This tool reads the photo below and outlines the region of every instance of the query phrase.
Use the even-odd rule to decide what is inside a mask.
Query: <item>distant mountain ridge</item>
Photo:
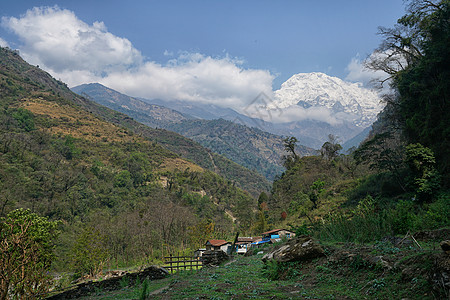
[[[229,108],[225,108],[212,104],[201,104],[190,101],[167,101],[159,99],[141,99],[146,102],[159,105],[176,110],[184,114],[197,118],[211,120],[220,118],[251,127],[256,127],[264,131],[283,136],[294,136],[298,138],[300,144],[311,148],[318,149],[327,141],[329,133],[338,136],[342,144],[349,145],[359,144],[366,136],[365,132],[369,130],[377,115],[383,106],[377,93],[369,89],[364,88],[361,84],[348,82],[325,74],[316,72],[295,74],[283,84],[279,90],[275,91],[273,98],[268,97],[261,103],[251,103],[250,106],[258,106],[258,111],[267,116],[284,115],[290,115],[292,110],[303,110],[302,116],[297,119],[292,117],[288,120],[273,120],[269,117],[262,121],[259,113],[253,114],[249,111],[239,112]],[[318,118],[321,113],[322,117]]]
[[[124,113],[149,126],[163,128],[177,132],[224,156],[245,167],[263,174],[267,179],[272,180],[284,170],[280,158],[285,154],[281,135],[280,136],[222,119],[197,119],[185,112],[181,113],[175,110],[159,105],[151,104],[146,101],[125,95],[99,84],[87,84],[72,88],[72,90],[101,104]],[[190,112],[202,117],[213,117],[218,115],[232,119],[239,115],[231,109],[222,109],[210,105],[211,113],[192,106],[187,106]],[[315,150],[302,146],[298,146],[300,156],[313,154]],[[220,113],[227,112],[227,117]]]
[[[270,115],[290,115],[292,110],[301,112],[298,121],[291,117],[291,121],[279,122],[282,120],[262,120],[250,113],[241,113],[229,108],[225,108],[212,104],[202,104],[180,100],[174,101],[167,101],[159,99],[125,98],[129,96],[113,96],[106,90],[103,95],[95,94],[91,87],[84,86],[85,89],[90,89],[91,97],[101,104],[128,114],[153,127],[160,127],[175,131],[193,139],[219,153],[250,168],[254,168],[272,180],[271,172],[267,173],[267,168],[263,166],[258,166],[258,162],[254,160],[246,162],[240,158],[236,158],[234,151],[226,153],[212,147],[224,149],[221,145],[206,140],[199,134],[192,135],[192,126],[186,124],[198,119],[213,120],[222,119],[281,136],[294,136],[298,138],[300,144],[313,149],[319,149],[328,138],[329,133],[338,137],[345,150],[360,143],[365,137],[383,106],[377,93],[363,87],[358,83],[352,83],[321,73],[315,73],[301,73],[294,75],[283,84],[279,90],[275,91],[274,99],[265,99],[266,103],[252,105],[260,105],[259,109]],[[302,154],[307,155],[312,153],[304,148]],[[183,131],[185,126],[190,127],[189,132]]]

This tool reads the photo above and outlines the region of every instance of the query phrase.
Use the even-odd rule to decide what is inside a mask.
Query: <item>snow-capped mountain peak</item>
[[[267,109],[283,109],[294,106],[300,106],[306,109],[313,107],[327,107],[338,118],[344,119],[352,116],[348,121],[359,127],[367,127],[375,121],[376,116],[383,107],[380,101],[380,97],[375,91],[365,88],[359,83],[353,83],[344,81],[336,77],[332,77],[323,73],[315,72],[313,73],[302,73],[296,74],[284,82],[279,90],[275,91],[275,97],[273,102],[267,105]]]

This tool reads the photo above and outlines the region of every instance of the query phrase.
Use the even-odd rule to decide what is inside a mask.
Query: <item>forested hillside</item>
[[[165,107],[148,103],[142,100],[127,96],[99,84],[86,84],[73,88],[72,90],[114,110],[122,112],[149,126],[163,128],[176,132],[195,141],[214,152],[220,154],[237,163],[249,169],[254,170],[265,176],[268,180],[272,180],[284,170],[281,160],[283,154],[282,137],[277,135],[222,119],[210,120],[196,119],[190,116]],[[297,150],[301,156],[314,154],[315,150],[300,145]]]
[[[103,253],[94,263],[98,264],[113,263],[120,264],[152,259],[161,255],[161,251],[198,247],[204,239],[215,232],[217,237],[226,237],[237,229],[248,230],[252,222],[256,201],[246,192],[237,187],[237,183],[222,177],[161,146],[179,147],[179,153],[198,155],[197,160],[214,161],[212,169],[223,170],[229,169],[231,175],[240,178],[248,171],[227,160],[211,154],[198,145],[176,134],[163,130],[154,130],[139,124],[126,116],[95,104],[74,94],[61,82],[55,80],[37,67],[31,66],[22,60],[16,52],[0,48],[0,214],[2,218],[15,208],[26,208],[39,215],[60,221],[61,237],[58,248],[60,266],[80,272],[87,271],[77,269],[76,260],[84,258],[72,256],[73,250],[83,242]]]
[[[339,154],[340,146],[333,137],[322,146],[321,156],[300,158],[291,151],[296,145],[286,140],[288,155],[285,161],[286,171],[273,185],[272,195],[263,201],[264,205],[260,206],[260,225],[269,223],[297,226],[308,226],[334,240],[359,241],[369,241],[388,235],[403,234],[409,231],[437,228],[450,225],[449,163],[449,98],[450,79],[449,72],[450,46],[449,1],[412,1],[408,7],[408,14],[399,19],[394,28],[380,28],[380,33],[386,38],[379,48],[365,63],[372,69],[385,71],[389,76],[393,92],[384,96],[387,105],[374,125],[370,137],[350,155]]]

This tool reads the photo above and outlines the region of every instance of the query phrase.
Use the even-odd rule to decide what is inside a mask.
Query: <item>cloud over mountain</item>
[[[249,116],[260,117],[261,109],[252,101],[262,94],[266,95],[269,103],[276,104],[283,109],[283,113],[265,110],[269,117],[262,118],[276,122],[286,122],[302,120],[318,120],[334,125],[346,120],[355,119],[355,112],[344,111],[336,112],[336,107],[326,107],[319,103],[306,107],[296,104],[300,100],[312,101],[317,97],[322,98],[321,94],[312,93],[309,89],[316,85],[323,85],[323,81],[309,76],[299,85],[288,87],[288,83],[294,82],[292,78],[283,84],[281,90],[273,91],[272,86],[275,76],[267,70],[245,68],[243,60],[226,55],[214,57],[199,53],[183,52],[175,54],[166,50],[164,55],[168,60],[164,63],[153,61],[143,56],[127,38],[119,37],[108,31],[105,23],[97,21],[89,25],[78,18],[73,11],[54,6],[34,8],[19,17],[3,17],[1,24],[21,39],[20,53],[30,63],[37,64],[57,78],[73,86],[85,83],[98,82],[128,95],[150,99],[175,100],[182,100],[200,104],[211,104],[234,109]],[[374,74],[370,74],[362,68],[360,60],[357,56],[349,63],[347,80],[368,82]],[[334,79],[327,84],[333,86],[320,93],[329,93],[332,99],[336,91],[348,84]],[[352,96],[349,98],[373,98],[366,93],[361,96]],[[303,99],[307,94],[314,98],[310,99]],[[7,45],[6,41],[0,39],[0,44]],[[293,102],[283,106],[289,98]],[[345,106],[344,100],[346,96],[339,101]],[[366,124],[371,118],[362,122]]]
[[[160,98],[166,100],[185,100],[231,107],[239,110],[256,97],[261,92],[272,94],[272,83],[274,76],[267,70],[243,69],[243,61],[227,56],[217,58],[196,53],[183,53],[163,64],[145,59],[129,40],[110,33],[103,22],[95,22],[90,25],[78,19],[74,12],[56,7],[33,8],[18,18],[12,17],[2,17],[2,26],[8,28],[20,38],[23,44],[20,48],[21,54],[30,63],[39,65],[56,77],[66,82],[71,86],[89,82],[99,82],[130,95],[148,98]]]
[[[4,39],[0,37],[0,47],[9,47],[8,41],[7,43]]]

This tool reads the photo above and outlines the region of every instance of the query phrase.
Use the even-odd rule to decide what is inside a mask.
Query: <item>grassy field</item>
[[[81,299],[446,299],[449,295],[443,289],[439,290],[432,286],[429,275],[433,272],[433,260],[441,253],[434,243],[428,244],[426,250],[411,245],[400,248],[393,247],[389,242],[380,242],[370,245],[342,245],[324,246],[327,256],[306,262],[280,263],[270,263],[266,265],[261,260],[262,254],[248,257],[238,256],[218,267],[207,267],[197,271],[181,271],[161,280],[141,282],[133,286],[124,285],[121,290],[105,293],[100,290],[90,296]]]

